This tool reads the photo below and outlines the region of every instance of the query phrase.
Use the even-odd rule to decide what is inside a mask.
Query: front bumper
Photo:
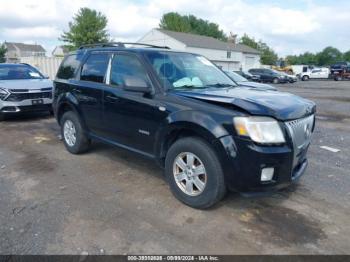
[[[52,110],[52,99],[47,98],[43,98],[43,104],[34,105],[32,104],[32,100],[29,99],[21,101],[16,102],[6,101],[1,101],[0,99],[0,113],[5,114],[13,114],[17,113],[28,112],[43,111]]]
[[[275,191],[288,186],[299,179],[304,173],[308,163],[306,157],[308,146],[299,154],[296,157],[293,152],[293,146],[288,144],[281,146],[263,146],[257,145],[250,141],[240,138],[229,136],[219,139],[221,145],[225,148],[225,152],[222,156],[222,162],[225,172],[226,184],[230,190],[246,193],[251,193],[271,191]],[[272,180],[265,182],[261,182],[261,173],[263,168],[270,168],[274,168],[274,172]]]

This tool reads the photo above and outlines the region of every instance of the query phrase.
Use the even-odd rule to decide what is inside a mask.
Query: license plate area
[[[43,99],[35,99],[33,100],[32,101],[32,105],[40,105],[44,104],[44,103]]]

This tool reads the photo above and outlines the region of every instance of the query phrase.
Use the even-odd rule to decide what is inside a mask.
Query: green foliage
[[[1,44],[0,47],[0,63],[2,63],[6,62],[6,57],[5,57],[7,50],[4,44]]]
[[[109,35],[107,32],[106,27],[108,22],[107,17],[100,12],[87,8],[81,8],[78,12],[73,18],[73,22],[69,22],[69,31],[62,34],[60,39],[68,44],[69,49],[73,49],[77,48],[82,45],[87,44],[100,43],[109,41]]]
[[[332,47],[328,46],[330,47],[327,47],[319,53],[316,55],[317,63],[320,66],[330,65],[342,60],[342,53],[336,48]]]
[[[302,65],[315,65],[318,63],[317,58],[315,54],[309,52],[305,52],[305,53],[298,55],[290,55],[286,57],[286,59],[288,62],[288,64],[295,65],[297,64]]]
[[[326,47],[326,48],[321,51],[321,52],[315,54],[308,52],[303,53],[305,54],[287,56],[286,58],[289,64],[293,65],[298,64],[308,65],[327,66],[334,64],[335,62],[344,60],[346,61],[350,61],[350,51],[347,52],[343,54],[336,48],[332,47]]]
[[[160,21],[159,27],[162,29],[180,32],[191,33],[195,34],[209,36],[221,40],[227,40],[227,37],[223,31],[219,28],[218,24],[214,23],[198,18],[193,15],[181,15],[175,12],[171,12],[163,15]]]
[[[346,52],[343,54],[343,59],[348,62],[350,62],[350,50]]]
[[[278,55],[276,54],[274,50],[265,43],[260,40],[261,41],[256,41],[254,38],[250,37],[246,34],[245,34],[240,38],[239,43],[242,44],[249,46],[260,51],[261,52],[261,56],[260,61],[262,64],[269,65],[275,65],[278,59]]]

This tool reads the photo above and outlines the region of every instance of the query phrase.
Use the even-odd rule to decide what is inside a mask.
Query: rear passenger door
[[[105,85],[106,74],[109,62],[110,54],[105,52],[92,52],[87,58],[80,69],[79,79],[72,83],[72,92],[79,104],[82,116],[90,132],[97,135],[101,134],[102,130],[103,104],[103,89]]]

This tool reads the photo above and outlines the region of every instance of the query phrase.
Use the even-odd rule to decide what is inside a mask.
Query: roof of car
[[[0,67],[4,67],[4,66],[8,67],[25,66],[23,67],[27,66],[31,66],[30,65],[22,63],[0,63]]]
[[[135,53],[156,52],[168,52],[187,53],[191,53],[189,52],[182,51],[180,50],[170,49],[167,47],[160,47],[162,46],[156,47],[128,47],[112,46],[108,46],[100,47],[102,46],[99,46],[95,47],[90,47],[86,48],[82,47],[70,53],[71,54],[76,54],[89,52],[110,51],[126,51]]]

